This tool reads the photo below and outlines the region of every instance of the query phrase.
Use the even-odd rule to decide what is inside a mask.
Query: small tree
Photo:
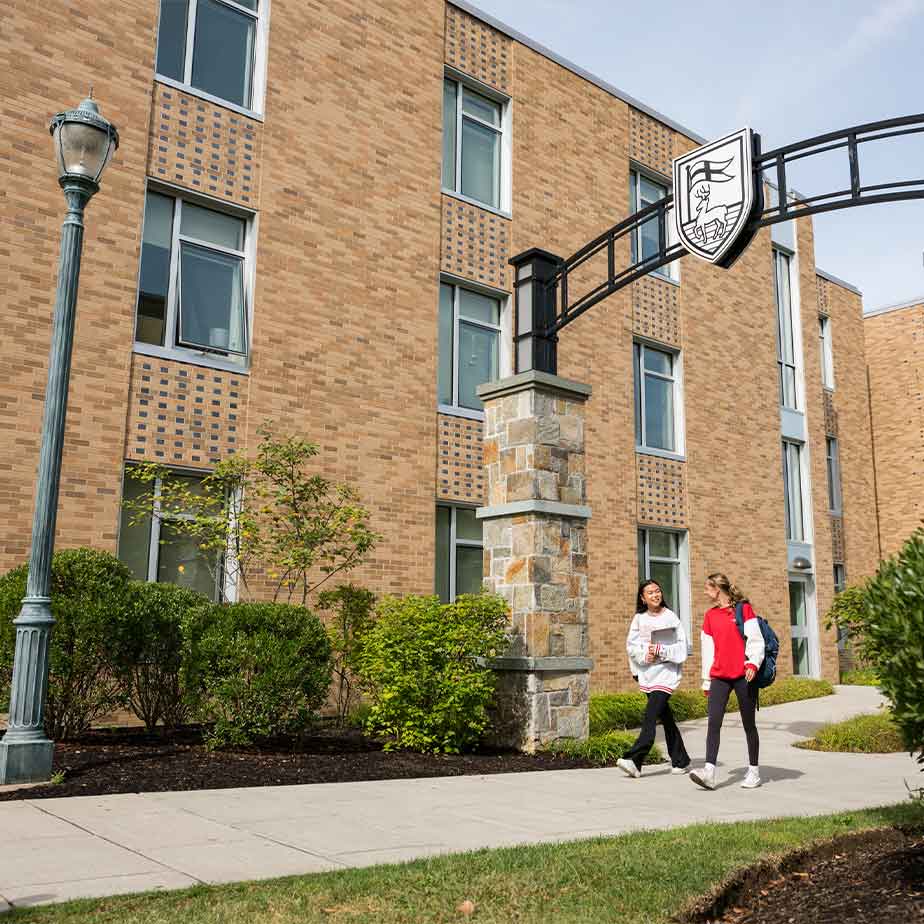
[[[868,615],[867,586],[865,583],[853,585],[836,594],[832,605],[826,615],[825,625],[827,630],[836,625],[840,638],[845,638],[859,654],[860,642]],[[860,656],[867,656],[864,650]]]
[[[310,594],[334,575],[355,568],[374,547],[380,537],[369,527],[369,514],[353,488],[308,472],[309,463],[319,452],[317,445],[296,436],[275,436],[270,423],[257,430],[261,440],[254,455],[238,454],[220,461],[212,472],[198,482],[173,476],[167,468],[157,463],[142,463],[132,468],[132,476],[149,487],[136,498],[123,502],[134,524],[151,516],[169,519],[171,528],[193,539],[211,566],[235,583],[245,598],[253,598],[252,585],[259,574],[265,574],[273,585],[273,600],[305,604]]]
[[[333,590],[319,593],[318,602],[320,610],[334,610],[334,615],[328,626],[328,634],[331,641],[333,678],[335,686],[338,725],[344,725],[356,698],[355,670],[363,639],[372,624],[372,612],[375,602],[374,593],[348,583]]]

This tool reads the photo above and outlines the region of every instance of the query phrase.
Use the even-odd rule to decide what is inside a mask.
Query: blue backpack
[[[764,659],[755,678],[758,688],[763,688],[772,684],[776,678],[777,660],[779,652],[779,640],[775,632],[766,620],[758,615],[756,617],[764,641],[765,649]],[[743,612],[743,603],[738,603],[735,610],[735,618],[737,627],[743,638],[745,638]]]

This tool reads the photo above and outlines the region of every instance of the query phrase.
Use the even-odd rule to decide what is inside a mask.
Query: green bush
[[[123,608],[131,578],[130,570],[115,557],[105,552],[88,548],[61,550],[53,556],[51,579],[51,609],[55,619],[49,649],[49,675],[45,716],[45,732],[54,740],[72,738],[84,732],[93,721],[120,705],[119,685],[114,676],[110,634],[111,625]],[[18,614],[26,588],[27,568],[24,564],[0,578],[0,679],[8,686],[12,669],[16,632],[13,621]]]
[[[918,762],[924,762],[924,529],[919,529],[911,536],[897,555],[882,563],[877,573],[866,585],[866,607],[855,625],[859,639],[861,653],[880,678],[880,687],[891,704],[895,721],[901,732],[908,751],[918,751]]]
[[[876,714],[857,716],[841,722],[828,724],[820,729],[813,738],[795,743],[796,747],[812,750],[832,752],[875,753],[893,753],[905,750],[901,734],[891,714],[885,710]]]
[[[458,753],[477,744],[489,723],[488,711],[495,688],[495,674],[477,660],[497,654],[504,647],[508,604],[500,597],[481,594],[460,596],[454,603],[443,605],[437,596],[386,597],[378,605],[376,622],[364,639],[357,666],[364,686],[370,693],[371,705],[366,725],[368,731],[389,736],[386,748],[402,747],[428,752]]]
[[[160,721],[169,729],[185,722],[196,703],[195,691],[189,688],[185,678],[189,673],[185,650],[183,623],[190,611],[210,604],[208,598],[189,589],[171,584],[137,581],[130,585],[125,605],[111,626],[113,669],[125,700],[138,718],[142,720],[150,733]]]
[[[641,725],[645,710],[646,698],[642,692],[628,692],[611,694],[595,694],[590,697],[590,733],[592,737],[613,730],[637,728]],[[833,687],[828,681],[790,677],[781,680],[760,691],[760,706],[767,706],[819,697],[833,694]],[[678,690],[671,696],[670,703],[675,719],[682,722],[707,716],[708,700],[700,690]],[[726,709],[727,713],[739,711],[736,697],[731,694]]]
[[[300,606],[268,603],[239,603],[235,604],[214,604],[190,611],[183,624],[189,650],[184,682],[202,694],[202,717],[214,724],[205,742],[211,747],[249,744],[257,740],[282,735],[297,735],[309,729],[326,697],[331,678],[330,643],[322,623],[314,613]]]
[[[840,682],[844,685],[879,686],[880,682],[877,673],[871,668],[863,668],[845,672],[841,675]]]
[[[610,765],[623,756],[636,740],[636,733],[627,731],[609,731],[595,735],[591,735],[585,742],[572,739],[563,739],[552,742],[546,747],[547,751],[564,756],[587,759],[602,766]],[[645,759],[645,764],[654,764],[663,762],[663,756],[658,746],[654,745]]]

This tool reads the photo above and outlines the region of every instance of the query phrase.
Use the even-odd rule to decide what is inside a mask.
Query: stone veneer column
[[[532,751],[555,738],[587,738],[590,660],[588,653],[587,507],[584,445],[585,407],[591,387],[540,371],[528,371],[477,389],[485,407],[484,459],[487,475],[487,505],[476,514],[483,522],[485,588],[508,599],[511,611],[511,644],[507,655],[491,662],[500,675],[496,724],[496,743]]]

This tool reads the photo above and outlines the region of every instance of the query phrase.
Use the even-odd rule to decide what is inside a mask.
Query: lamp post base
[[[7,742],[5,738],[0,740],[0,785],[48,781],[51,777],[54,747],[54,743],[47,739]]]

